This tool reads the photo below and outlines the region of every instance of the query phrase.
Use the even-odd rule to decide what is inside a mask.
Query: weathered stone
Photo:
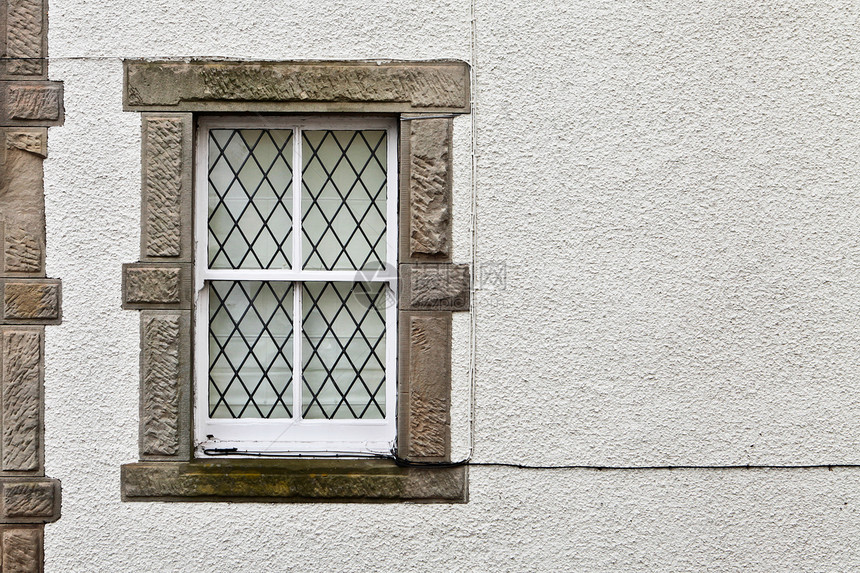
[[[41,274],[43,267],[44,239],[44,225],[43,164],[46,147],[47,130],[43,128],[16,129],[0,130],[0,140],[4,144],[0,148],[0,220],[3,228],[4,250],[3,260],[6,272]]]
[[[7,225],[5,240],[5,268],[7,272],[13,272],[37,274],[41,272],[43,256],[42,243],[34,233],[19,226]]]
[[[126,303],[180,303],[180,268],[127,268],[126,273]]]
[[[47,143],[46,132],[41,131],[28,131],[18,132],[14,131],[6,133],[6,145],[7,149],[18,149],[35,154],[42,158],[47,158]]]
[[[60,313],[60,282],[48,282],[26,281],[17,282],[7,281],[4,286],[3,309],[3,320],[59,319]]]
[[[42,73],[42,62],[36,58],[42,57],[43,35],[43,0],[7,0],[7,7],[6,56],[10,58],[7,62],[7,73],[23,75],[37,75]]]
[[[221,500],[239,502],[347,501],[352,500],[466,502],[466,466],[439,468],[403,468],[388,460],[279,460],[275,462],[238,460],[219,462],[172,462],[127,464],[122,467],[122,492],[124,501],[188,501]]]
[[[446,264],[401,264],[402,308],[414,310],[433,310],[466,311],[470,306],[470,281],[469,264]]]
[[[28,518],[48,520],[55,516],[55,484],[54,480],[43,479],[17,482],[6,482],[2,483],[3,514],[4,518]]]
[[[16,528],[3,528],[0,537],[2,541],[2,573],[42,573],[43,531],[42,527]]]
[[[413,459],[447,460],[449,455],[450,395],[451,359],[451,324],[450,313],[408,315],[408,391],[401,396],[408,402],[408,433],[401,442],[406,444],[406,458]]]
[[[157,257],[179,257],[181,250],[182,217],[181,210],[181,198],[184,166],[182,160],[183,121],[179,118],[144,118],[144,195],[146,215],[145,222],[145,255]],[[185,189],[184,192],[190,193],[190,189]]]
[[[58,84],[41,84],[37,85],[25,84],[9,86],[7,96],[8,118],[19,120],[42,120],[51,121],[58,120],[60,116],[61,88]]]
[[[181,372],[179,360],[180,350],[180,332],[181,320],[178,315],[162,314],[148,315],[144,314],[142,318],[143,329],[142,336],[142,396],[141,437],[143,454],[169,456],[178,454],[179,448],[179,420],[180,410],[179,403]]]
[[[451,190],[451,176],[450,153],[452,124],[450,119],[417,119],[409,122],[410,136],[409,179],[410,207],[410,248],[411,256],[421,255],[448,256],[451,230],[450,194]]]
[[[464,62],[410,62],[172,62],[126,61],[126,105],[130,110],[165,109],[188,111],[249,110],[248,102],[255,102],[255,111],[287,111],[283,104],[290,104],[293,112],[297,104],[314,103],[318,112],[321,104],[335,104],[324,111],[407,111],[415,109],[454,110],[467,113],[469,106],[469,67]]]
[[[25,471],[38,469],[40,460],[39,454],[41,423],[40,417],[42,346],[42,334],[40,330],[7,330],[2,331],[2,410],[3,414],[2,451],[2,470],[7,471]]]

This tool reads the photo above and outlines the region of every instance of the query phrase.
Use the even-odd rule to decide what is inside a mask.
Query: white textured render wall
[[[860,319],[860,113],[857,2],[715,1],[700,2],[481,2],[479,34],[479,261],[507,261],[508,289],[478,296],[478,378],[494,387],[480,391],[477,417],[480,458],[608,464],[728,464],[857,463],[860,459]]]
[[[506,289],[477,291],[476,452],[477,460],[587,464],[754,464],[857,463],[860,351],[860,206],[858,202],[858,7],[853,2],[530,2],[477,0],[478,150],[477,264],[507,267]],[[137,312],[120,310],[120,264],[138,256],[139,178],[139,119],[121,111],[121,58],[163,57],[471,59],[469,4],[437,1],[155,2],[52,0],[50,14],[51,77],[65,82],[67,124],[51,130],[46,175],[49,275],[64,279],[64,324],[47,331],[46,452],[48,474],[64,481],[63,518],[46,529],[47,571],[158,571],[207,572],[416,570],[594,571],[713,570],[848,570],[858,567],[860,469],[822,470],[547,471],[473,467],[470,474],[471,502],[461,506],[160,504],[119,502],[119,464],[137,458]],[[468,124],[458,119],[456,159],[457,259],[468,260],[469,236],[463,209],[470,204]],[[465,454],[468,352],[457,346],[457,451]],[[454,330],[465,340],[469,327],[460,316]]]

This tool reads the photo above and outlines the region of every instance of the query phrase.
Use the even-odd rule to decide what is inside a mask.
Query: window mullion
[[[303,187],[302,178],[303,167],[302,164],[302,149],[301,130],[297,127],[293,127],[293,175],[292,188],[293,192],[292,201],[292,231],[293,235],[292,256],[292,269],[295,271],[301,271],[302,241],[301,221],[302,217],[301,200]]]
[[[302,217],[301,200],[303,188],[302,177],[303,170],[302,161],[302,147],[301,130],[298,126],[293,129],[293,221],[293,229],[292,270],[301,272],[302,264],[302,246],[303,238],[301,226]],[[293,285],[294,296],[293,321],[293,386],[292,390],[293,402],[293,419],[299,421],[302,417],[302,406],[301,402],[302,388],[302,343],[303,339],[302,330],[302,305],[303,283],[297,280]]]
[[[292,390],[293,402],[293,420],[300,420],[302,417],[302,406],[301,402],[302,386],[302,342],[303,338],[302,331],[302,306],[303,282],[293,282],[294,305],[293,310],[293,386]]]

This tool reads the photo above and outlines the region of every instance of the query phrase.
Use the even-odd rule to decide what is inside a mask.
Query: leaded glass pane
[[[209,133],[208,198],[208,255],[209,267],[215,269],[290,269],[292,222],[292,129],[211,129]]]
[[[302,132],[302,217],[304,269],[323,270],[342,270],[381,269],[385,267],[386,243],[387,132],[383,130],[335,131],[308,130]]]
[[[303,293],[303,365],[302,416],[309,419],[383,419],[385,415],[386,378],[385,373],[385,325],[386,285],[382,283],[305,283]]]
[[[291,417],[292,346],[293,326],[292,322],[293,286],[288,282],[238,281],[211,281],[209,285],[209,412],[210,418],[287,418]]]

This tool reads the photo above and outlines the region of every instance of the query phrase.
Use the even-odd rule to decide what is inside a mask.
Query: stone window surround
[[[453,115],[470,113],[469,66],[462,62],[332,62],[125,61],[124,110],[142,112],[142,217],[140,262],[123,265],[123,308],[141,310],[140,462],[122,466],[122,494],[125,501],[382,501],[465,502],[467,498],[467,467],[450,465],[450,448],[451,312],[469,310],[470,267],[451,262],[451,147]],[[400,117],[400,278],[398,366],[398,457],[418,465],[397,464],[394,460],[343,459],[262,460],[193,458],[192,389],[192,264],[193,143],[196,113],[374,113]]]

